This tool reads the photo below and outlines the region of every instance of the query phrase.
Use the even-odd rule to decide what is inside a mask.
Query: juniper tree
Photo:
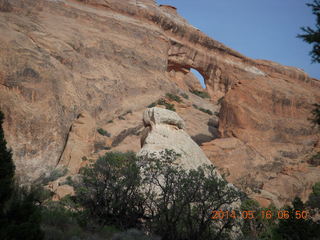
[[[313,48],[310,54],[312,58],[312,62],[319,63],[320,63],[320,0],[315,0],[313,1],[315,2],[306,4],[308,6],[312,8],[313,13],[316,17],[316,22],[315,29],[314,29],[310,27],[303,27],[301,28],[304,33],[305,34],[299,34],[298,37],[303,39],[306,42],[313,45]]]

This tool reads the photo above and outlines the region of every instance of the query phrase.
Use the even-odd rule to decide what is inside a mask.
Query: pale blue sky
[[[311,3],[313,0],[195,0],[157,0],[158,4],[167,4],[177,7],[180,15],[187,19],[187,21],[211,37],[247,56],[256,59],[265,59],[274,61],[284,65],[294,66],[302,69],[312,77],[320,79],[320,64],[311,64],[311,58],[308,53],[312,49],[311,45],[304,42],[300,38],[296,38],[297,34],[302,33],[299,27],[306,26],[314,27],[316,22],[316,17],[312,14],[311,9],[304,4]]]

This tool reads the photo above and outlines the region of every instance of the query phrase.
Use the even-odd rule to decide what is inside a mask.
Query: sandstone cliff
[[[5,133],[8,142],[13,151],[18,174],[27,178],[34,178],[60,165],[66,165],[73,174],[89,159],[110,150],[140,150],[141,115],[147,106],[165,96],[167,92],[190,97],[178,103],[167,97],[167,102],[175,105],[176,110],[185,121],[187,132],[202,148],[211,161],[222,171],[227,174],[230,181],[265,204],[272,202],[280,205],[290,200],[296,195],[306,197],[311,185],[320,179],[320,168],[308,164],[306,160],[318,142],[317,135],[308,120],[312,104],[320,101],[319,82],[297,68],[283,66],[272,62],[250,59],[214,40],[190,25],[170,6],[158,6],[154,0],[95,0],[77,1],[73,0],[41,1],[15,1],[9,8],[0,10],[0,109],[6,114]],[[198,97],[190,92],[203,91],[190,71],[191,67],[198,70],[204,77],[210,99]],[[107,130],[108,134],[102,135],[97,132],[99,128]]]

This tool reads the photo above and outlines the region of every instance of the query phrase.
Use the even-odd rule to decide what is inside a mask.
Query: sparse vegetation
[[[105,142],[101,141],[97,141],[99,142],[94,142],[94,148],[95,152],[98,152],[102,150],[110,150],[111,148],[110,146],[106,146]]]
[[[170,93],[166,93],[166,97],[171,100],[174,101],[178,102],[179,103],[183,102],[182,101],[181,97],[177,95]]]
[[[320,166],[320,152],[317,152],[316,154],[311,157],[308,161],[309,164],[316,167],[319,166]]]
[[[156,106],[157,106],[157,102],[154,102],[147,106],[148,108],[152,108]]]
[[[311,194],[310,193],[309,198],[307,202],[307,206],[308,206],[312,209],[318,209],[319,212],[320,210],[320,182],[318,182],[313,186],[312,190],[313,190]]]
[[[189,95],[185,93],[182,93],[180,94],[183,98],[188,99],[189,99]]]
[[[176,111],[174,107],[174,104],[171,104],[165,101],[167,100],[163,99],[159,99],[157,104],[160,105],[166,106],[165,107],[165,108],[172,111]]]
[[[195,90],[193,90],[189,91],[193,94],[194,94],[202,98],[210,98],[210,96],[207,92]]]
[[[318,103],[314,104],[313,103],[313,107],[314,107],[311,112],[312,116],[309,120],[315,125],[313,126],[319,127],[320,125],[320,104],[316,104]]]
[[[218,99],[217,103],[221,105],[224,100],[224,97],[222,97]]]
[[[198,110],[208,114],[211,115],[213,115],[212,111],[208,109],[205,109],[194,104],[193,103],[193,107]]]
[[[111,137],[111,134],[107,131],[102,128],[98,128],[97,131],[100,135],[104,136]]]
[[[108,124],[113,123],[113,119],[112,119],[107,122]]]
[[[165,108],[172,111],[176,111],[175,106],[174,108],[174,104],[172,104],[168,103],[165,99],[162,98],[160,99],[159,100],[155,102],[150,104],[148,107],[149,108],[156,107],[154,106],[161,105],[165,106]]]

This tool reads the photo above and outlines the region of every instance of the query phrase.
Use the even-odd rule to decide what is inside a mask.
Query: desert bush
[[[320,182],[318,182],[313,186],[312,190],[313,190],[311,194],[310,193],[309,198],[307,202],[307,206],[312,208],[315,209],[320,209]]]
[[[183,98],[188,99],[189,99],[189,95],[185,93],[182,93],[180,94]]]
[[[105,142],[103,141],[96,141],[98,142],[94,142],[94,148],[95,152],[99,152],[101,150],[110,150],[111,148],[110,146],[106,146]]]
[[[210,98],[210,96],[207,92],[195,90],[193,90],[189,91],[193,94],[194,94],[202,98]]]
[[[156,106],[157,106],[157,102],[154,102],[147,106],[148,108],[152,108]]]
[[[166,97],[171,100],[174,101],[178,102],[179,103],[183,102],[182,101],[181,97],[177,95],[170,93],[166,93]]]
[[[143,197],[139,188],[141,181],[140,171],[136,163],[137,159],[134,153],[124,153],[110,152],[101,157],[93,164],[81,169],[81,173],[83,178],[81,184],[76,185],[75,189],[78,202],[87,210],[90,217],[97,220],[98,223],[102,225],[114,225],[121,229],[125,229],[139,226],[139,220],[143,215],[144,211],[143,204]]]
[[[246,198],[246,199],[242,201],[241,207],[241,211],[250,211],[254,212],[254,219],[248,219],[244,220],[242,228],[243,235],[247,238],[244,239],[253,239],[251,240],[260,239],[276,239],[276,221],[274,218],[268,219],[262,217],[262,211],[270,211],[274,217],[277,213],[277,209],[272,205],[267,208],[261,208],[258,202],[250,198]]]
[[[98,128],[97,131],[100,135],[104,136],[111,137],[111,134],[107,131],[102,128]]]
[[[193,107],[198,110],[208,114],[211,115],[213,115],[212,111],[208,109],[205,109],[194,104],[193,103]]]
[[[158,235],[167,240],[215,239],[222,236],[227,231],[231,229],[233,221],[229,219],[219,225],[212,221],[211,217],[212,211],[218,209],[239,199],[239,192],[232,188],[226,188],[227,183],[222,179],[217,179],[214,167],[210,166],[204,166],[194,170],[187,171],[178,166],[174,162],[180,155],[171,150],[167,150],[155,155],[150,155],[146,157],[137,158],[134,153],[116,153],[111,152],[98,159],[96,163],[81,169],[82,181],[75,188],[77,201],[85,212],[100,225],[113,225],[122,230],[130,228],[144,229],[148,232]]]
[[[174,107],[174,104],[171,104],[165,101],[167,100],[163,99],[159,99],[157,103],[158,105],[162,105],[166,107],[165,108],[172,111],[176,111]]]
[[[307,161],[310,165],[315,166],[315,167],[320,165],[320,152],[319,152],[314,155]]]
[[[277,227],[277,233],[280,237],[280,239],[295,239],[300,240],[309,239],[313,240],[320,239],[320,222],[315,222],[309,217],[306,219],[301,218],[297,218],[297,211],[301,212],[306,210],[306,206],[301,200],[300,198],[296,197],[292,202],[292,207],[286,207],[284,210],[288,211],[290,217],[287,219],[282,219],[279,223]]]
[[[148,108],[150,108],[154,107],[158,105],[162,105],[166,107],[165,108],[172,111],[176,111],[175,107],[174,109],[174,104],[172,104],[168,103],[165,99],[159,99],[159,100],[155,102],[150,104],[149,106],[148,104]]]

